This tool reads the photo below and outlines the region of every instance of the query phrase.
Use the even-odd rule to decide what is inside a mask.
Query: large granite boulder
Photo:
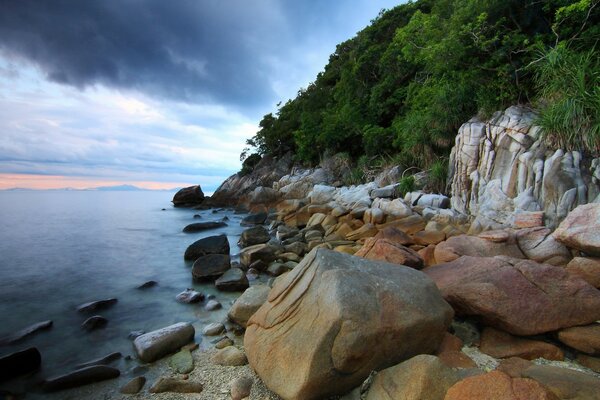
[[[399,264],[418,269],[423,268],[423,259],[417,252],[409,248],[385,239],[370,238],[365,241],[363,247],[354,255],[371,260],[377,260],[384,261],[395,264]]]
[[[600,258],[582,257],[574,257],[569,263],[566,267],[567,272],[571,274],[579,276],[591,285],[597,288],[600,288]]]
[[[386,368],[419,354],[432,353],[437,349],[453,316],[452,308],[444,301],[434,284],[422,273],[413,269],[383,262],[376,262],[324,249],[314,249],[291,272],[276,280],[267,301],[249,320],[244,340],[244,344],[250,364],[268,387],[286,399],[318,399],[345,392],[361,383],[372,371]]]
[[[458,315],[475,316],[488,325],[516,335],[533,335],[578,325],[588,324],[600,319],[600,292],[578,277],[570,275],[563,268],[527,260],[511,259],[507,257],[474,257],[464,256],[452,262],[434,266],[423,271],[434,280],[444,297],[454,308]]]
[[[225,273],[231,268],[231,263],[230,256],[225,254],[209,254],[198,258],[194,263],[192,269],[192,275],[195,280],[200,281],[213,280],[218,278]]]
[[[211,254],[221,254],[230,255],[230,246],[226,235],[222,234],[221,235],[211,236],[201,239],[191,244],[186,250],[184,255],[184,259],[194,261],[198,259],[199,257]]]
[[[600,203],[593,203],[580,206],[569,213],[553,234],[555,239],[569,247],[582,251],[589,255],[600,256]]]
[[[205,197],[200,186],[201,185],[197,185],[184,188],[178,191],[174,196],[172,202],[176,207],[181,207],[197,205],[201,203]]]
[[[447,240],[438,244],[435,249],[435,258],[438,263],[450,262],[457,259],[462,256],[485,257],[491,257],[501,255],[516,258],[525,258],[525,257],[515,241],[508,240],[500,242],[477,236],[460,235],[451,237]]]
[[[235,301],[228,313],[228,318],[243,327],[246,327],[247,323],[250,318],[267,300],[270,289],[269,285],[259,284],[250,287]]]

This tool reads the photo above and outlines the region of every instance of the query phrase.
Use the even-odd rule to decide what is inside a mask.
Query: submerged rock
[[[285,399],[309,399],[344,393],[361,383],[372,371],[388,367],[418,354],[434,352],[438,347],[452,318],[453,312],[431,280],[424,274],[411,268],[369,260],[323,249],[315,249],[310,252],[294,270],[276,280],[266,303],[249,319],[244,340],[244,344],[250,364],[268,387]]]
[[[118,299],[114,298],[110,298],[108,299],[94,301],[82,304],[77,307],[77,311],[82,312],[88,312],[95,311],[108,308],[112,306],[118,302]]]
[[[190,288],[189,288],[184,291],[180,293],[176,296],[176,300],[179,302],[188,304],[192,304],[197,303],[203,300],[204,300],[204,295],[201,293],[194,290]]]
[[[227,226],[228,225],[224,222],[219,222],[214,221],[210,222],[206,222],[194,223],[188,225],[183,228],[183,232],[188,233],[198,232],[206,230],[215,229]]]
[[[119,352],[113,352],[103,357],[84,363],[78,365],[75,367],[79,369],[82,368],[98,365],[106,365],[112,362],[121,358],[122,354]]]
[[[238,243],[241,248],[243,248],[254,245],[268,242],[271,238],[269,233],[267,229],[260,225],[249,228],[243,231],[239,240]]]
[[[50,320],[38,322],[18,331],[0,338],[0,346],[2,346],[18,342],[40,331],[50,329],[54,323]]]
[[[42,386],[43,390],[49,392],[62,390],[81,386],[105,380],[116,378],[121,375],[118,369],[102,365],[98,366],[92,366],[83,368],[57,377],[51,378],[45,381]]]
[[[95,315],[95,316],[90,317],[83,322],[81,326],[84,330],[88,331],[92,331],[98,329],[104,328],[108,323],[108,320],[104,317],[99,315]]]
[[[37,371],[41,365],[41,355],[38,349],[33,347],[27,349],[9,354],[0,358],[0,382],[8,380],[19,376],[25,374]]]
[[[146,289],[156,286],[159,283],[153,280],[150,280],[138,286],[137,289],[143,290]]]
[[[194,327],[188,323],[181,322],[176,324],[157,330],[141,335],[134,340],[133,344],[139,358],[144,362],[152,362],[168,354],[176,351],[181,347],[193,340],[195,333]]]

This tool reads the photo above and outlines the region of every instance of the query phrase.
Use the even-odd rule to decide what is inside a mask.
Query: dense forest
[[[262,155],[279,156],[292,150],[298,162],[313,166],[325,157],[340,153],[359,165],[393,162],[406,168],[415,167],[443,176],[448,155],[458,128],[475,114],[485,117],[512,104],[528,104],[539,111],[538,123],[542,128],[546,139],[554,145],[598,155],[600,147],[600,64],[598,51],[600,35],[600,0],[416,0],[383,12],[353,38],[338,45],[324,69],[308,87],[301,89],[295,98],[279,105],[277,113],[265,115],[255,136],[247,141],[248,147],[242,155],[243,171],[249,171]]]

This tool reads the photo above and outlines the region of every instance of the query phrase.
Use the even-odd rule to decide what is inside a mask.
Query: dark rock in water
[[[241,248],[243,248],[254,245],[268,242],[271,238],[268,231],[265,227],[259,225],[250,228],[243,231],[239,240],[238,243]]]
[[[222,307],[221,303],[215,300],[209,300],[205,306],[206,307],[204,307],[206,311],[213,311],[222,308]]]
[[[99,315],[95,315],[95,316],[90,317],[83,322],[81,326],[84,330],[90,331],[98,329],[103,328],[107,325],[108,321],[107,319]]]
[[[249,287],[249,283],[247,278],[245,274],[241,269],[237,268],[232,268],[215,281],[215,285],[218,290],[227,291],[243,291]]]
[[[225,216],[220,220],[225,221],[229,221],[230,220],[229,217]]]
[[[13,353],[0,358],[0,382],[8,380],[24,374],[34,372],[38,370],[41,364],[41,355],[38,349],[32,346],[31,348]]]
[[[168,354],[176,351],[193,340],[195,333],[195,329],[191,324],[181,322],[164,328],[147,333],[138,337],[134,341],[134,347],[140,360],[144,362],[152,362]]]
[[[203,222],[190,224],[183,228],[183,232],[187,233],[191,233],[196,232],[223,227],[227,226],[227,224],[223,222],[213,221],[209,221],[211,222]]]
[[[204,195],[199,184],[195,186],[187,187],[180,190],[176,193],[172,201],[175,207],[180,207],[191,206],[199,204],[204,200]]]
[[[115,352],[109,354],[105,356],[88,362],[77,365],[76,368],[78,369],[99,365],[106,365],[112,362],[121,358],[122,354],[119,352]]]
[[[201,215],[197,214],[195,214],[194,213],[193,218],[197,219],[202,218]]]
[[[128,334],[128,338],[130,339],[134,339],[146,333],[146,332],[142,330],[137,330],[139,331],[132,331]]]
[[[82,312],[86,312],[95,311],[108,308],[117,303],[119,301],[115,298],[111,298],[102,300],[85,303],[77,307],[77,311]]]
[[[264,224],[268,216],[267,213],[263,212],[258,212],[260,213],[251,214],[243,218],[240,224],[240,225],[245,226],[261,225]]]
[[[212,254],[210,255],[202,256],[195,261],[192,268],[192,275],[194,279],[199,281],[214,280],[230,269],[231,264],[229,255],[217,254]]]
[[[224,254],[229,255],[230,251],[229,243],[226,235],[222,234],[223,235],[210,236],[199,240],[191,244],[186,250],[184,255],[184,259],[194,261],[198,259],[199,257],[211,254]]]
[[[155,382],[149,390],[150,393],[161,393],[165,392],[186,393],[200,393],[203,389],[202,383],[188,380],[183,380],[167,377],[161,377]]]
[[[48,329],[52,327],[53,323],[50,319],[49,320],[36,323],[18,331],[0,338],[0,346],[18,342],[35,333],[39,331]]]
[[[252,262],[248,267],[248,272],[251,268],[252,269],[259,271],[266,271],[269,265],[262,260],[259,259],[259,260]]]
[[[162,208],[161,211],[166,211],[166,209],[164,208]]]
[[[258,279],[259,277],[259,271],[253,268],[249,268],[247,272],[246,271],[246,276],[249,281],[253,281]]]
[[[156,281],[152,280],[150,280],[137,287],[137,289],[141,289],[141,290],[150,288],[156,286],[158,283]]]
[[[176,299],[178,302],[190,304],[197,303],[203,300],[205,296],[201,293],[194,290],[190,288],[189,288],[187,289],[176,296]]]
[[[213,214],[215,214],[219,212],[219,210],[214,209],[210,212]]]
[[[120,388],[120,393],[125,394],[135,394],[139,393],[144,386],[146,382],[146,378],[143,376],[139,376],[132,379],[127,383]]]
[[[103,365],[97,365],[84,368],[53,378],[51,378],[45,381],[42,386],[43,390],[47,392],[57,391],[82,386],[88,384],[110,379],[116,378],[120,375],[120,371],[115,368]]]

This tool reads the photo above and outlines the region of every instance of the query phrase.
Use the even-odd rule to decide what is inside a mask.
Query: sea
[[[135,331],[150,331],[183,321],[193,323],[196,328],[196,341],[206,348],[210,345],[199,331],[204,324],[226,319],[226,310],[205,311],[202,304],[182,304],[175,300],[176,295],[188,288],[193,288],[208,295],[213,294],[223,305],[230,305],[239,294],[218,292],[212,284],[200,284],[192,281],[191,262],[184,261],[183,255],[188,245],[203,237],[223,233],[228,236],[233,261],[239,258],[237,242],[242,231],[240,222],[244,215],[225,209],[199,210],[173,207],[170,201],[175,193],[156,191],[1,191],[0,197],[0,338],[40,321],[53,320],[52,328],[35,334],[15,344],[0,346],[0,357],[35,345],[42,354],[42,370],[25,383],[0,384],[0,389],[25,390],[31,383],[73,370],[76,365],[119,351],[124,357],[117,366],[124,371],[137,365],[129,333]],[[119,301],[111,308],[96,312],[109,320],[105,328],[87,332],[80,325],[92,314],[79,312],[75,309],[82,303],[116,297]],[[226,218],[227,227],[191,234],[182,232],[183,227],[191,223],[203,221],[219,221]],[[157,286],[141,291],[138,286],[150,280],[157,281]]]

